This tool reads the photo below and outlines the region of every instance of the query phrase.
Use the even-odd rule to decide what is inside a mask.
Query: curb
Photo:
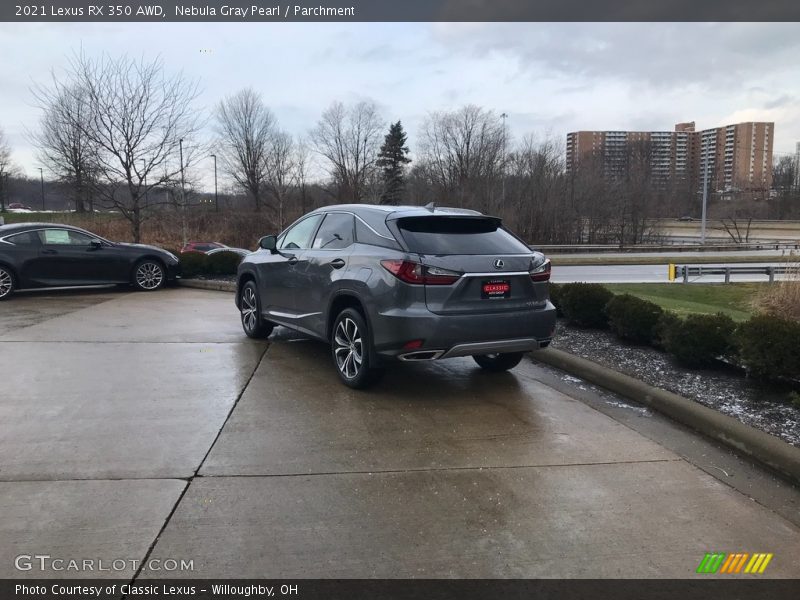
[[[236,292],[236,283],[234,282],[194,279],[179,279],[178,284],[183,287],[226,292]]]
[[[534,360],[557,368],[651,408],[765,465],[789,478],[800,485],[800,449],[764,432],[746,425],[731,417],[674,393],[654,387],[632,377],[607,368],[591,361],[553,348],[530,352]]]

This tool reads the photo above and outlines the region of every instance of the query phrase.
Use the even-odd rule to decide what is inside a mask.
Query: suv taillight
[[[429,266],[424,265],[410,261],[396,260],[382,260],[381,265],[403,282],[411,284],[426,285],[450,285],[454,283],[461,277],[461,273],[437,267]]]
[[[551,272],[551,261],[547,258],[543,263],[536,268],[530,271],[530,276],[533,282],[544,282],[550,280]]]

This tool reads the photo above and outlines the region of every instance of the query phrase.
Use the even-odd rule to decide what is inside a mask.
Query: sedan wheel
[[[137,288],[144,291],[154,291],[160,288],[164,285],[165,280],[163,267],[159,263],[152,261],[144,261],[137,266],[135,272],[134,281]]]
[[[3,267],[0,267],[0,300],[6,299],[10,295],[14,288],[14,281],[13,276],[10,271]]]
[[[333,327],[332,344],[332,354],[339,378],[348,386],[357,389],[367,387],[378,379],[383,371],[370,365],[370,351],[371,337],[366,322],[360,313],[353,309],[345,309],[338,316]]]

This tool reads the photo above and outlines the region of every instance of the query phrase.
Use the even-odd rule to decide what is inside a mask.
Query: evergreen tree
[[[381,196],[381,204],[397,205],[402,198],[405,185],[405,165],[412,161],[407,156],[409,149],[406,145],[407,136],[403,129],[400,121],[390,125],[390,129],[380,150],[376,164],[382,171],[383,176],[384,190]]]

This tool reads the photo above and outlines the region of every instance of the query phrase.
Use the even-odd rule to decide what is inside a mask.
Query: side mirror
[[[268,250],[274,254],[276,250],[277,244],[277,237],[273,235],[263,236],[259,241],[259,247],[263,249]]]
[[[94,250],[98,250],[102,248],[103,246],[102,242],[101,242],[97,240],[94,240],[90,241],[90,248]]]

